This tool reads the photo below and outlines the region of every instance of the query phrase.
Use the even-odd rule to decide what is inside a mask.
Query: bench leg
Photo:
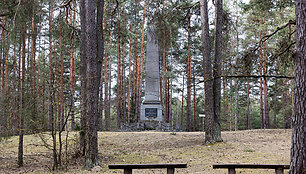
[[[174,174],[175,168],[167,168],[167,174]]]
[[[284,174],[283,169],[275,169],[275,173],[278,174]]]
[[[124,169],[124,174],[132,174],[132,169]]]
[[[228,174],[236,174],[235,168],[229,168],[228,170]]]

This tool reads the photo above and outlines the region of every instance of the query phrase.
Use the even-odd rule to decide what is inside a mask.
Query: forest
[[[141,107],[145,94],[145,73],[147,34],[148,26],[155,26],[158,39],[160,100],[163,110],[164,121],[170,125],[172,134],[181,132],[205,132],[204,145],[222,142],[221,131],[246,131],[256,129],[267,130],[292,129],[292,140],[290,173],[301,173],[306,171],[305,138],[305,100],[306,52],[305,48],[306,2],[302,0],[135,0],[128,1],[122,0],[0,0],[0,145],[18,136],[18,153],[15,158],[19,167],[24,166],[24,136],[37,135],[42,146],[49,150],[52,161],[51,170],[56,170],[68,164],[69,159],[84,156],[83,164],[87,169],[98,165],[100,149],[98,134],[102,132],[120,132],[123,124],[131,124],[140,122]]]

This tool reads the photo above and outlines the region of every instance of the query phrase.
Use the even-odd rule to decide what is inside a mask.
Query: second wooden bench
[[[187,164],[185,163],[171,163],[169,164],[111,164],[109,165],[109,169],[124,169],[124,174],[132,174],[132,169],[152,169],[163,168],[167,168],[167,174],[174,174],[175,168],[187,168]]]
[[[216,169],[227,168],[228,170],[228,174],[236,174],[235,168],[241,168],[258,169],[274,169],[276,174],[282,174],[284,173],[284,169],[289,169],[289,165],[270,164],[216,164],[212,166],[214,167],[212,168]]]

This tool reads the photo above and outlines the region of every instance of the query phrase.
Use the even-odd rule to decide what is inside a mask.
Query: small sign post
[[[204,127],[205,128],[204,126],[205,114],[199,114],[199,117],[201,117],[203,122],[203,126],[202,130],[205,131]]]

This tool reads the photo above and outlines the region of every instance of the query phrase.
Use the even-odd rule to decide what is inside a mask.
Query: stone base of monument
[[[168,123],[161,121],[141,121],[137,123],[122,123],[121,126],[121,131],[140,131],[151,130],[162,131],[169,132],[167,131],[172,131],[172,128],[170,123]]]
[[[157,121],[162,122],[164,120],[163,115],[163,108],[160,102],[161,101],[145,101],[141,104],[140,119],[142,121]]]

